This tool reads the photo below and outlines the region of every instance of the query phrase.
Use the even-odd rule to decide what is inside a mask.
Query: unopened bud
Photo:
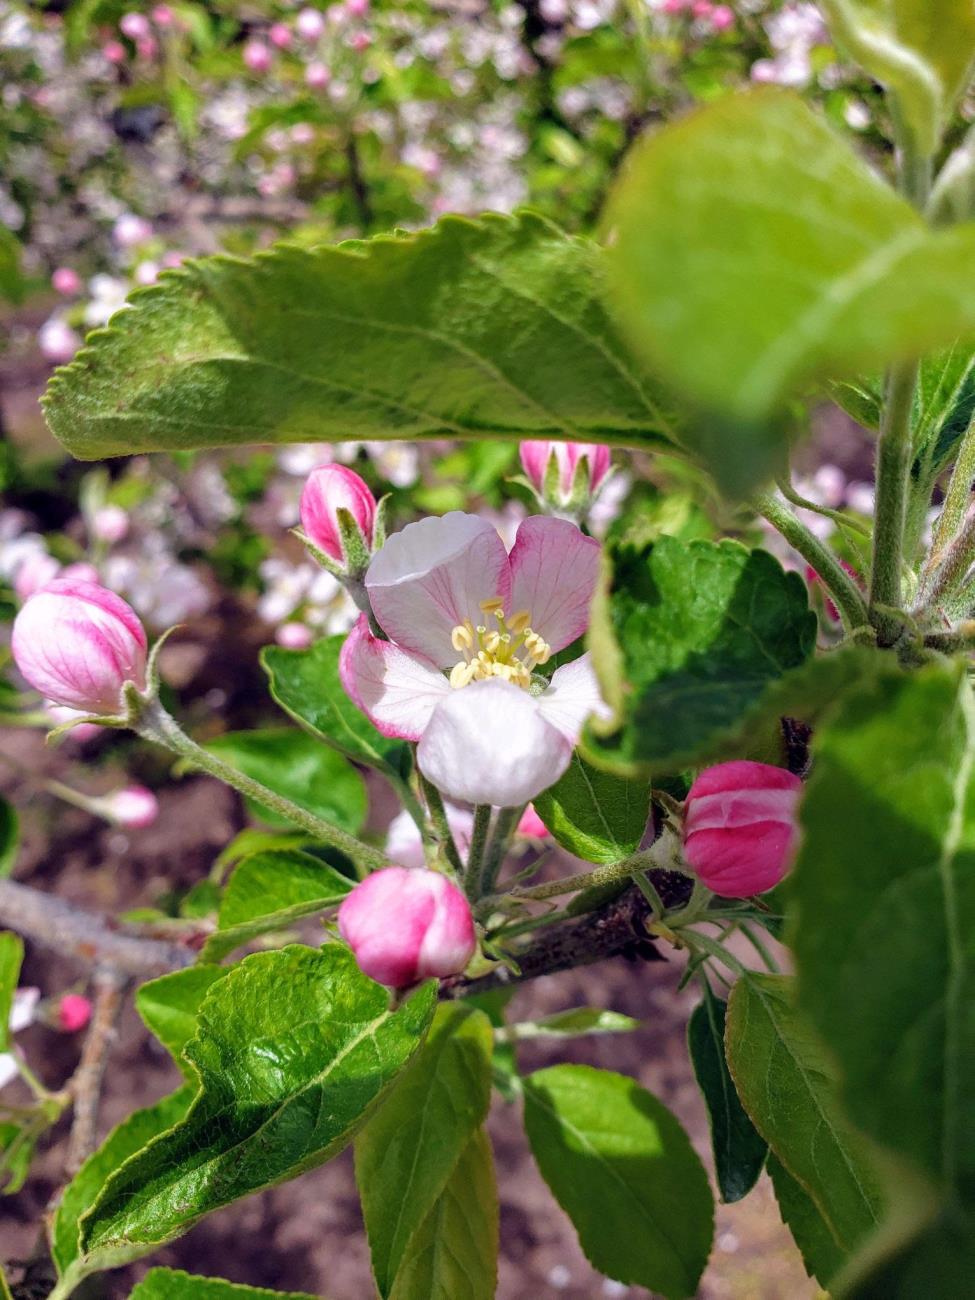
[[[57,293],[69,297],[78,294],[82,286],[81,278],[75,270],[69,267],[59,267],[53,273],[51,279],[52,286]]]
[[[94,512],[91,522],[91,530],[93,535],[97,540],[110,544],[116,543],[124,539],[129,530],[129,518],[127,513],[122,507],[112,504],[107,504],[100,507]]]
[[[156,822],[159,812],[159,804],[156,795],[146,787],[137,784],[133,784],[116,791],[100,801],[108,818],[119,826],[130,829],[144,829]]]
[[[302,528],[307,539],[317,550],[344,570],[345,574],[356,577],[364,572],[373,549],[377,504],[373,494],[358,474],[344,466],[331,464],[317,467],[308,477],[301,496],[300,513]]]
[[[611,461],[610,448],[604,445],[547,441],[529,441],[520,443],[520,458],[524,472],[543,505],[550,509],[579,513],[585,510],[609,473]]]
[[[56,1026],[65,1032],[74,1033],[84,1029],[90,1021],[92,1010],[92,1005],[89,999],[79,994],[66,994],[59,1001],[56,1011]]]

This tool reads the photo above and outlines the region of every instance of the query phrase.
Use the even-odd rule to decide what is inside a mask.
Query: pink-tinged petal
[[[452,692],[434,711],[416,752],[420,770],[444,795],[462,802],[512,808],[531,800],[558,780],[569,764],[573,743],[545,717],[536,698],[514,685],[497,679],[477,682]]]
[[[456,663],[458,655],[451,645],[452,628],[468,620],[475,626],[484,621],[481,602],[500,596],[507,606],[510,589],[509,561],[502,540],[492,525],[474,516],[457,511],[442,516],[423,519],[392,535],[372,561],[366,576],[366,585],[377,621],[390,638],[404,649],[422,656],[442,668]]]
[[[574,747],[577,742],[588,717],[610,718],[613,713],[602,699],[589,653],[585,653],[573,661],[558,668],[553,675],[549,687],[538,697],[538,704],[547,720],[561,731]]]
[[[412,868],[423,868],[427,864],[420,832],[410,812],[403,810],[393,820],[388,827],[384,850],[386,857],[396,865]],[[447,819],[454,841],[462,859],[466,861],[473,830],[473,815],[470,809],[460,807],[448,800],[444,802]]]
[[[588,627],[591,603],[598,579],[600,547],[594,539],[585,536],[577,526],[566,520],[532,515],[520,525],[510,556],[512,579],[510,610],[512,614],[528,610],[532,627],[556,652],[575,641]]]
[[[374,637],[370,631],[366,615],[361,615],[343,645],[339,661],[340,678],[347,694],[383,735],[416,741],[420,739],[438,702],[452,692],[448,681],[437,668],[391,643]]]
[[[517,836],[534,839],[543,839],[549,837],[550,832],[536,811],[534,805],[530,804],[520,818],[516,831]]]

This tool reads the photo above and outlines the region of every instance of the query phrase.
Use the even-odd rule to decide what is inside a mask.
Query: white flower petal
[[[515,807],[528,802],[559,779],[570,761],[573,746],[561,731],[545,719],[536,699],[516,686],[498,679],[473,683],[451,693],[435,709],[417,750],[418,765],[425,776],[449,798],[468,803]]]
[[[393,820],[388,827],[384,851],[388,860],[394,864],[410,868],[422,868],[427,865],[420,832],[410,813],[403,809]],[[447,800],[445,806],[448,824],[461,857],[466,860],[472,836],[473,824],[473,814],[469,809],[461,807]]]
[[[19,1072],[13,1056],[8,1053],[0,1053],[0,1089],[15,1078],[16,1078]]]
[[[33,1023],[37,1005],[40,999],[40,990],[32,987],[19,988],[14,992],[9,1019],[9,1029],[10,1033],[16,1033],[26,1028]]]
[[[600,546],[594,539],[585,536],[577,526],[565,520],[541,516],[531,516],[520,525],[510,557],[512,576],[511,613],[528,610],[532,627],[556,652],[574,641],[587,629],[591,603],[598,579]]]
[[[423,733],[438,702],[451,693],[451,687],[442,673],[432,665],[371,634],[366,616],[362,614],[342,647],[339,663],[341,681],[348,695],[383,735],[417,741]]]
[[[602,699],[589,653],[585,653],[575,660],[558,668],[553,675],[549,686],[538,698],[538,704],[546,720],[559,729],[572,745],[576,744],[587,719],[593,715],[607,719],[612,716],[612,711]]]
[[[510,590],[510,572],[507,554],[497,531],[486,521],[459,511],[423,519],[392,535],[371,562],[366,578],[366,585],[377,621],[390,638],[404,649],[420,655],[442,668],[456,663],[458,656],[451,644],[451,629],[468,619],[475,627],[484,620],[480,602],[499,596],[507,603]]]

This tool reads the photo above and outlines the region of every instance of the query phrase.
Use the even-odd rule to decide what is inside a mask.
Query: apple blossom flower
[[[108,503],[95,510],[91,519],[91,533],[98,541],[113,544],[123,540],[129,531],[129,518],[127,512],[119,505]]]
[[[734,25],[735,19],[734,12],[730,6],[722,4],[718,4],[712,8],[710,16],[710,25],[713,31],[722,31],[727,30]]]
[[[325,18],[319,10],[312,8],[304,8],[298,14],[295,21],[295,30],[302,39],[309,41],[316,41],[322,36],[325,30]]]
[[[39,989],[26,987],[15,990],[9,1015],[8,1028],[11,1034],[18,1033],[34,1022],[37,1005],[40,999]],[[0,1053],[0,1089],[16,1077],[19,1073],[15,1057],[11,1053]]]
[[[99,809],[107,819],[119,826],[131,829],[144,829],[155,823],[159,813],[159,804],[156,795],[143,785],[133,784],[122,788],[98,800]]]
[[[50,318],[39,328],[37,337],[40,350],[46,360],[55,364],[63,364],[69,362],[81,346],[82,342],[81,336],[62,319],[56,316]]]
[[[306,69],[304,78],[307,86],[311,89],[319,90],[324,88],[329,84],[331,77],[330,69],[323,63],[317,61],[309,64]]]
[[[13,583],[14,593],[20,601],[24,602],[55,579],[61,571],[61,565],[55,558],[45,551],[36,551],[28,554],[17,569]]]
[[[123,213],[116,221],[113,227],[112,236],[116,243],[123,248],[131,248],[143,243],[152,238],[153,230],[152,224],[144,218],[132,213]]]
[[[476,951],[476,936],[469,904],[458,888],[442,874],[429,870],[392,866],[370,874],[349,893],[338,910],[338,932],[350,946],[362,971],[369,977],[392,988],[405,988],[429,977],[441,978],[462,972]]]
[[[363,583],[374,616],[389,640],[374,637],[363,615],[343,645],[339,667],[345,691],[383,734],[419,741],[418,761],[421,772],[448,797],[465,803],[519,806],[553,784],[565,770],[587,716],[605,711],[588,654],[558,668],[549,679],[538,670],[585,631],[599,566],[599,545],[566,520],[533,515],[521,523],[510,556],[494,527],[476,516],[453,512],[411,524],[389,539],[373,559]]]
[[[276,22],[271,25],[268,31],[268,38],[273,46],[279,49],[285,49],[291,46],[293,39],[293,35],[291,30],[284,22]]]
[[[157,41],[154,36],[149,36],[136,41],[136,52],[138,57],[146,61],[150,61],[156,58],[159,51],[159,46]]]
[[[126,12],[119,21],[119,30],[131,40],[136,41],[147,38],[151,33],[151,28],[148,19],[140,12]]]
[[[684,856],[700,880],[710,889],[724,897],[744,898],[770,890],[782,879],[791,863],[798,839],[797,806],[802,783],[799,777],[783,768],[740,759],[705,769],[692,784],[685,803]]]
[[[85,996],[78,994],[66,994],[59,1000],[55,1012],[56,1026],[65,1032],[74,1033],[84,1029],[90,1021],[92,1010],[91,1001]]]
[[[112,39],[107,41],[102,48],[102,53],[106,60],[111,63],[117,65],[124,63],[127,56],[127,52],[125,46],[117,40]]]
[[[520,444],[520,460],[526,476],[545,505],[558,510],[586,508],[610,471],[611,456],[609,447],[604,445],[553,441],[525,441]]]
[[[132,609],[116,594],[97,584],[58,578],[31,597],[18,613],[13,626],[11,649],[19,670],[30,685],[55,703],[90,714],[119,715],[124,707],[124,686],[131,682],[140,690],[146,686],[147,642],[144,629]]]
[[[161,28],[165,28],[173,25],[175,17],[173,10],[168,4],[160,4],[153,7],[151,11],[151,16],[155,24]]]
[[[346,12],[350,17],[359,18],[363,17],[369,10],[370,6],[370,0],[345,0],[344,8]]]
[[[384,852],[390,860],[404,867],[425,868],[426,861],[422,836],[413,817],[404,808],[391,822],[387,831]],[[453,840],[462,860],[466,861],[469,851],[473,833],[473,811],[446,799],[444,806],[448,824]]]
[[[359,550],[363,559],[367,558],[372,549],[377,503],[370,489],[358,474],[343,465],[329,464],[314,469],[305,483],[300,500],[300,514],[303,531],[313,546],[340,565],[349,569],[357,557],[349,554],[346,542],[343,538],[339,511],[346,512],[358,534],[359,544],[355,549]]]
[[[80,291],[82,286],[81,278],[73,268],[63,266],[58,268],[52,273],[51,284],[55,291],[63,296],[69,297],[77,295]]]
[[[270,70],[273,62],[273,53],[269,46],[262,41],[251,39],[244,44],[243,55],[243,60],[246,67],[251,71],[258,74],[263,74]]]
[[[275,631],[275,642],[283,648],[297,650],[307,649],[312,643],[315,637],[312,631],[306,624],[296,621],[281,623]]]

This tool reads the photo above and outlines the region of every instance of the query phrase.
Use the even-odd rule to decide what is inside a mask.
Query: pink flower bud
[[[78,294],[82,286],[81,278],[73,268],[67,267],[59,267],[53,273],[51,279],[52,286],[57,293],[69,297]]]
[[[268,32],[268,37],[272,45],[279,49],[285,49],[291,46],[293,39],[293,35],[290,28],[284,23],[278,22],[271,25]]]
[[[259,40],[249,40],[245,45],[243,51],[243,59],[246,66],[253,72],[259,74],[266,73],[272,67],[273,55],[268,45]]]
[[[136,12],[128,12],[121,17],[119,24],[119,29],[125,36],[134,41],[145,39],[151,35],[151,28],[148,20],[143,14]]]
[[[470,907],[462,892],[444,876],[434,871],[393,866],[373,873],[354,888],[341,905],[338,915],[339,932],[350,946],[363,973],[378,982],[394,988],[404,988],[429,977],[441,978],[462,972],[476,951],[476,938]]]
[[[56,1020],[58,1028],[65,1032],[73,1033],[84,1029],[90,1021],[92,1010],[92,1005],[89,999],[79,994],[66,994],[61,998],[56,1011]]]
[[[554,456],[558,469],[558,501],[554,504],[565,504],[571,493],[573,482],[579,462],[585,460],[588,472],[588,485],[590,495],[597,490],[609,472],[611,459],[609,446],[597,444],[567,443],[552,441],[527,441],[520,444],[520,458],[525,474],[538,492],[543,495],[550,459]]]
[[[355,51],[361,53],[371,46],[372,42],[372,35],[368,32],[363,30],[359,30],[352,33],[348,40],[349,46]]]
[[[151,12],[152,18],[156,25],[162,28],[166,28],[173,25],[175,17],[173,10],[167,5],[161,4],[155,6]]]
[[[13,583],[14,593],[22,603],[41,590],[57,577],[61,569],[59,562],[51,555],[42,551],[31,551],[17,568]]]
[[[363,17],[369,10],[370,6],[370,0],[345,0],[345,11],[350,17],[359,18]]]
[[[123,44],[116,40],[108,40],[102,48],[102,54],[110,63],[118,65],[124,63],[127,56],[127,52]]]
[[[113,504],[108,504],[101,507],[94,512],[91,523],[91,530],[93,535],[97,540],[111,544],[119,542],[129,533],[129,518],[127,512],[120,506]]]
[[[277,644],[284,648],[299,650],[308,648],[313,642],[313,633],[307,625],[296,621],[282,623],[275,631],[275,640]]]
[[[529,804],[519,821],[516,832],[519,837],[538,839],[548,838],[550,832],[535,810],[533,805]]]
[[[684,855],[689,865],[707,887],[723,897],[744,898],[770,890],[782,879],[791,863],[798,837],[797,807],[801,786],[799,777],[782,768],[741,759],[708,768],[699,775],[691,787],[685,804]]]
[[[159,46],[157,41],[153,35],[136,41],[136,52],[138,57],[146,61],[150,61],[156,58],[159,50]]]
[[[317,41],[325,31],[325,19],[320,11],[312,8],[304,8],[298,14],[295,21],[295,30],[302,39],[309,41]]]
[[[300,512],[302,527],[309,540],[320,550],[338,562],[345,562],[337,516],[338,509],[343,508],[350,513],[361,533],[367,550],[371,549],[376,507],[375,498],[360,476],[346,466],[331,464],[318,467],[309,475],[301,495]]]
[[[713,8],[710,17],[710,23],[713,30],[718,31],[723,31],[728,29],[734,24],[735,18],[733,10],[728,5],[718,5]]]
[[[694,17],[700,19],[707,19],[711,17],[713,7],[709,0],[697,0],[691,7],[691,12]]]
[[[313,62],[308,65],[305,71],[305,82],[310,89],[319,90],[323,89],[329,84],[331,77],[330,71],[326,65],[320,62]]]
[[[154,284],[158,278],[160,269],[159,264],[152,260],[143,260],[137,265],[134,272],[134,278],[136,283],[141,286],[148,286]]]
[[[134,784],[116,791],[102,800],[106,815],[120,826],[133,829],[143,829],[151,825],[156,821],[159,811],[158,799],[152,791],[142,785]]]
[[[123,686],[131,682],[140,690],[146,686],[147,642],[145,632],[133,610],[118,596],[97,584],[58,579],[30,598],[19,612],[13,625],[12,650],[18,668],[29,684],[54,703],[96,715],[118,715],[124,708]]]

